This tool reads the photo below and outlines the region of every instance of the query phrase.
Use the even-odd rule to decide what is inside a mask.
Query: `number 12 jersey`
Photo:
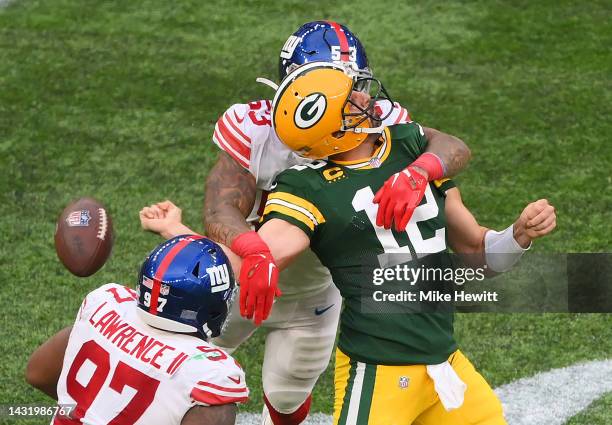
[[[298,226],[310,239],[310,247],[329,270],[344,299],[344,309],[341,315],[339,348],[352,358],[362,362],[380,364],[436,364],[444,361],[457,349],[453,336],[453,313],[414,313],[408,314],[365,312],[363,302],[364,289],[373,288],[372,269],[363,265],[380,254],[399,254],[416,259],[430,254],[447,252],[445,206],[445,191],[452,185],[452,181],[430,183],[420,204],[416,209],[404,233],[376,226],[377,205],[372,202],[375,194],[388,178],[406,167],[425,151],[427,140],[419,123],[412,122],[385,128],[380,144],[370,159],[349,162],[319,161],[304,165],[297,165],[279,175],[273,192],[268,196],[263,215],[263,221],[279,218]]]

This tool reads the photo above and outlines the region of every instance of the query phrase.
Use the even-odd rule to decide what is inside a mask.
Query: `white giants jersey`
[[[247,220],[253,222],[257,220],[263,211],[268,193],[277,175],[295,165],[308,163],[312,161],[298,155],[281,142],[271,124],[272,102],[268,100],[262,100],[244,104],[234,104],[217,121],[213,137],[214,143],[254,176],[258,190],[254,208]],[[316,293],[326,288],[332,281],[328,271],[320,262],[312,252],[308,251],[303,254],[288,268],[280,274],[279,285],[285,299],[295,296],[303,296]],[[399,104],[384,100],[377,103],[375,107],[381,117],[391,112],[388,117],[383,121],[383,125],[388,126],[411,121],[408,111]]]
[[[118,425],[142,424],[153,425],[179,425],[186,412],[194,406],[209,406],[243,402],[249,398],[243,370],[236,361],[222,350],[191,335],[167,332],[150,327],[141,320],[137,313],[136,292],[119,284],[107,284],[88,294],[81,306],[70,336],[58,385],[59,405],[77,405],[69,417],[54,417],[53,425],[81,424],[104,425],[111,423]]]

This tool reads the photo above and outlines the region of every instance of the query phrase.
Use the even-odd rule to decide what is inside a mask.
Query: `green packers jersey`
[[[344,298],[339,345],[342,351],[357,361],[380,364],[436,364],[444,361],[457,349],[453,336],[453,312],[403,314],[365,311],[363,304],[363,290],[373,286],[372,271],[363,265],[382,254],[401,254],[414,258],[426,257],[425,253],[447,253],[444,207],[446,189],[452,186],[452,181],[429,183],[422,202],[415,210],[405,232],[387,230],[375,225],[378,206],[372,202],[374,195],[390,176],[402,170],[424,152],[427,142],[422,129],[416,122],[386,128],[381,143],[371,159],[360,161],[346,162],[317,161],[311,164],[295,166],[278,175],[273,192],[268,196],[262,220],[281,219],[301,228],[310,237],[310,245],[323,264],[330,269],[334,282]]]

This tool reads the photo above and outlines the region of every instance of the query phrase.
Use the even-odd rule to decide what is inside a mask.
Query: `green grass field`
[[[143,257],[159,240],[139,229],[138,211],[146,204],[169,197],[183,208],[185,221],[200,230],[204,181],[217,153],[210,137],[217,117],[231,104],[272,97],[269,89],[255,83],[256,76],[276,77],[278,52],[289,34],[305,21],[329,17],[350,26],[366,46],[373,71],[419,123],[462,137],[472,149],[473,161],[458,180],[465,202],[483,225],[501,229],[512,222],[528,202],[544,197],[557,207],[557,231],[534,245],[535,252],[610,252],[612,247],[611,144],[612,84],[610,1],[540,1],[424,1],[381,6],[362,0],[338,4],[281,0],[274,2],[206,2],[19,0],[0,7],[0,162],[2,171],[0,213],[0,321],[0,404],[49,401],[24,383],[23,372],[29,353],[49,336],[71,322],[84,295],[98,285],[112,281],[133,285]],[[467,314],[457,317],[457,334],[462,348],[494,387],[540,371],[586,360],[612,358],[612,314]],[[57,260],[53,246],[54,221],[67,203],[87,194],[105,202],[114,220],[116,242],[111,260],[96,276],[82,280],[70,275]],[[236,355],[247,370],[253,399],[241,409],[256,412],[261,407],[260,370],[262,335],[255,336]],[[568,422],[572,424],[612,424],[611,394]],[[332,412],[332,371],[330,367],[316,388],[313,411]]]

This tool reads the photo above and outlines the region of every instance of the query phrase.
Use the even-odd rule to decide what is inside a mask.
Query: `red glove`
[[[232,250],[243,259],[239,278],[240,286],[240,311],[242,316],[249,319],[254,318],[254,323],[258,326],[269,317],[274,298],[283,295],[277,285],[279,272],[269,248],[256,232],[252,231],[241,234],[235,238],[231,246]]]
[[[395,230],[404,231],[415,209],[420,203],[423,197],[429,180],[413,167],[419,167],[427,172],[430,180],[440,179],[444,174],[443,163],[435,154],[425,153],[405,169],[391,176],[378,191],[375,196],[373,202],[379,205],[376,226],[382,226],[386,229],[390,229],[393,220],[395,224]]]

